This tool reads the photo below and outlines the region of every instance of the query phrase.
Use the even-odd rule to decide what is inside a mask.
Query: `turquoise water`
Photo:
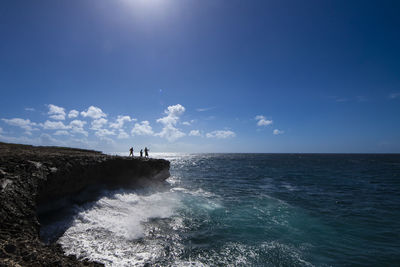
[[[141,266],[145,265],[176,266],[399,266],[400,259],[400,155],[258,154],[164,154],[163,156],[171,161],[171,177],[165,185],[144,190],[127,190],[105,191],[99,200],[80,206],[76,205],[64,214],[73,214],[73,220],[69,221],[65,231],[58,241],[68,253],[103,262],[110,266]],[[50,235],[65,225],[65,220],[59,219],[46,224],[43,230],[43,236]]]

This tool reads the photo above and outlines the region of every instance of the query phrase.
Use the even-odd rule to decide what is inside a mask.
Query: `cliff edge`
[[[103,266],[99,263],[77,260],[75,256],[65,256],[60,246],[55,244],[45,245],[39,238],[40,225],[37,216],[37,205],[48,203],[64,197],[72,196],[86,189],[94,186],[117,187],[135,187],[163,181],[169,177],[169,161],[157,159],[132,158],[126,157],[105,155],[100,152],[88,150],[57,147],[39,147],[24,145],[0,143],[0,266]]]

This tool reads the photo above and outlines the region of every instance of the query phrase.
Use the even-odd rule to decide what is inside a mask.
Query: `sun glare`
[[[163,6],[166,4],[166,0],[123,0],[123,2],[133,7],[140,8],[158,8]]]
[[[163,0],[120,0],[122,4],[122,8],[126,11],[133,14],[136,20],[137,19],[140,21],[144,20],[147,21],[156,19],[156,20],[165,18],[166,15],[171,11],[170,6],[171,8],[170,2]]]

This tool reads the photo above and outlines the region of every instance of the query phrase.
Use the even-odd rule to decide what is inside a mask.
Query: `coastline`
[[[74,255],[66,256],[60,246],[56,244],[45,245],[39,238],[40,226],[37,211],[39,206],[48,203],[52,203],[64,197],[70,197],[92,187],[99,186],[110,188],[125,187],[139,187],[163,181],[169,177],[169,162],[161,159],[149,159],[107,155],[97,151],[60,147],[38,147],[26,145],[0,143],[0,261],[0,265],[22,266],[33,265],[74,266],[104,266],[99,262],[80,261]]]

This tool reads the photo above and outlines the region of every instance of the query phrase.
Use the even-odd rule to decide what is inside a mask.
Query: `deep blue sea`
[[[102,262],[109,266],[400,266],[400,155],[332,154],[158,154],[171,161],[171,176],[164,185],[138,190],[124,190],[104,191],[98,200],[80,205],[75,205],[64,213],[74,216],[67,220],[61,216],[43,226],[42,235],[44,239],[62,229],[63,233],[58,241],[67,253]]]

